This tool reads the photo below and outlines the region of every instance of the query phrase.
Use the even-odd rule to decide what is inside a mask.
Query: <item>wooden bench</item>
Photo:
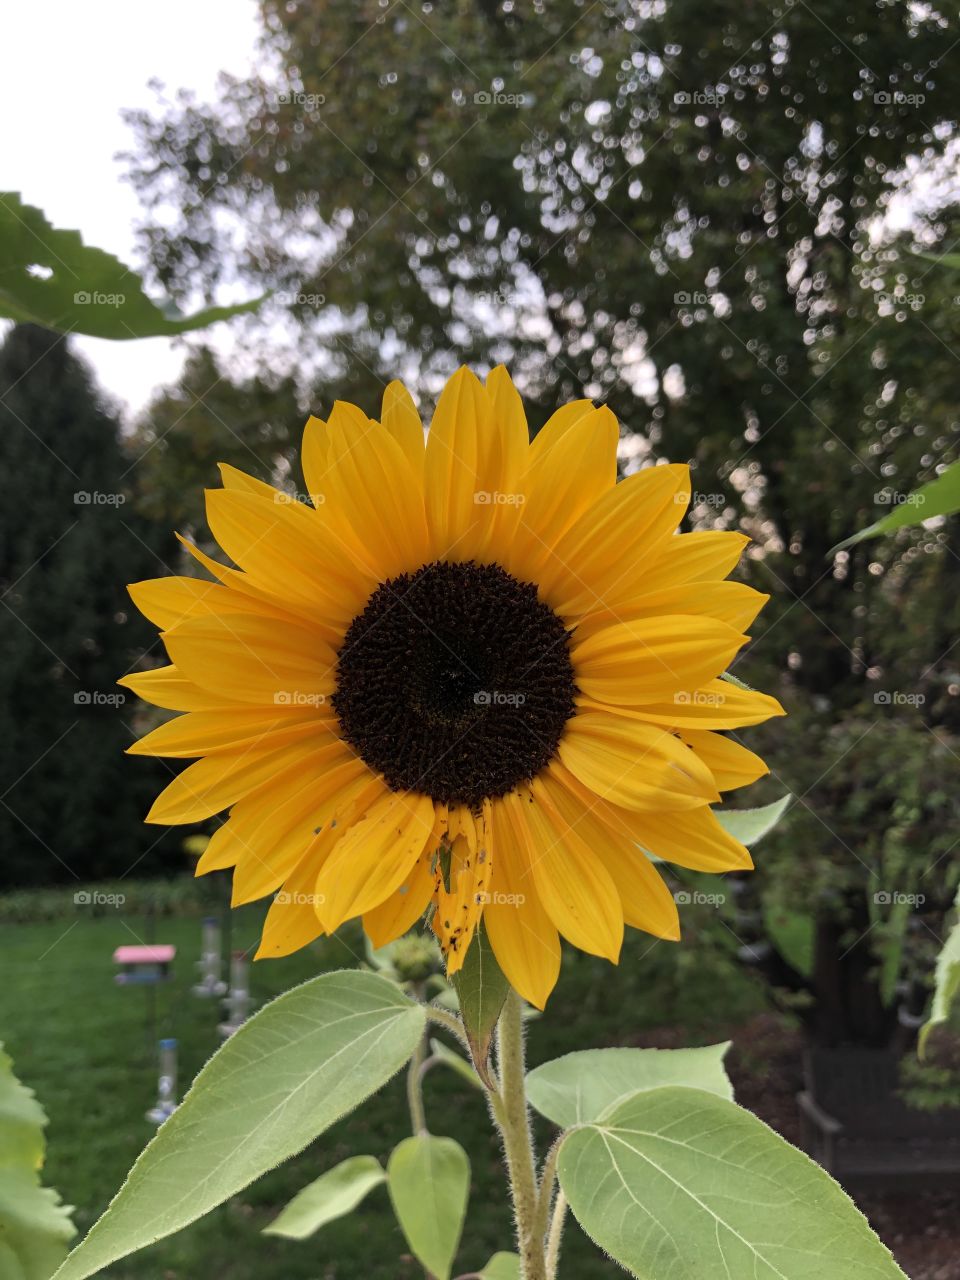
[[[804,1149],[844,1186],[878,1190],[960,1187],[960,1109],[926,1111],[909,1106],[900,1095],[898,1056],[886,1049],[841,1048],[808,1050],[804,1063],[805,1089],[797,1095]]]

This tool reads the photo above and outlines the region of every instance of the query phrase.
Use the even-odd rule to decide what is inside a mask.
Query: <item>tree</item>
[[[204,524],[203,490],[220,484],[217,464],[223,462],[264,477],[278,478],[289,471],[299,446],[301,413],[292,380],[254,377],[242,382],[234,381],[210,349],[203,347],[192,350],[176,383],[159,391],[139,419],[128,448],[133,459],[137,509],[158,526],[193,533]]]
[[[122,755],[131,740],[130,709],[115,682],[149,641],[149,632],[129,604],[124,585],[159,570],[148,527],[128,510],[129,466],[121,447],[118,423],[105,408],[84,366],[70,354],[66,339],[32,326],[16,326],[0,349],[0,464],[8,479],[0,517],[0,840],[5,851],[0,883],[19,886],[93,878],[158,867],[177,842],[141,825],[151,791],[160,778],[147,778],[141,764]]]

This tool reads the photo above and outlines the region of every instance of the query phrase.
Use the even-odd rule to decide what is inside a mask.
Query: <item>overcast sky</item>
[[[151,105],[156,99],[146,83],[157,77],[172,91],[183,86],[210,97],[219,70],[243,73],[252,66],[258,29],[256,0],[138,0],[96,0],[84,5],[72,0],[47,0],[31,5],[8,5],[3,13],[0,46],[0,115],[5,123],[0,178],[0,189],[20,191],[26,202],[40,207],[55,226],[80,229],[86,242],[108,250],[134,266],[134,226],[140,214],[138,201],[114,155],[131,146],[132,136],[120,118],[122,108]],[[77,338],[72,341],[92,361],[102,384],[134,410],[142,406],[155,386],[176,377],[183,357],[163,338],[126,342]]]

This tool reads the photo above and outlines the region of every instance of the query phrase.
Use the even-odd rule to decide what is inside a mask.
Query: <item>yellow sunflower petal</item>
[[[318,908],[321,920],[331,933],[345,920],[366,913],[386,900],[403,883],[425,847],[434,825],[433,801],[422,795],[411,793],[389,793],[371,806],[366,816],[352,825],[338,841],[319,878],[317,888],[323,899]]]
[[[332,649],[305,625],[277,624],[257,615],[233,614],[192,618],[162,635],[172,662],[195,684],[241,702],[274,705],[321,705],[334,689],[336,658]]]
[[[526,495],[512,543],[509,548],[507,567],[524,579],[536,579],[541,565],[547,563],[553,549],[571,526],[615,485],[617,473],[617,447],[619,432],[616,418],[607,408],[601,408],[577,417],[573,422],[545,426],[537,437],[538,442],[545,434],[551,437],[520,483]]]
[[[625,923],[659,938],[678,941],[680,934],[679,918],[676,903],[669,889],[647,856],[637,845],[632,833],[631,820],[637,825],[645,815],[626,813],[598,800],[561,767],[553,766],[537,782],[557,812],[557,821],[566,823],[602,864],[616,889]],[[687,813],[672,812],[665,821],[665,825],[676,819],[687,819]]]
[[[232,490],[209,490],[206,495],[207,522],[219,545],[261,591],[295,602],[298,609],[313,609],[319,617],[329,616],[333,621],[346,622],[361,608],[374,582],[360,562],[345,563],[343,544],[327,527],[320,515],[297,501],[272,502],[252,493]]]
[[[724,828],[709,807],[703,806],[691,810],[661,814],[650,811],[636,812],[596,799],[586,787],[561,766],[554,764],[550,771],[581,806],[592,806],[588,811],[618,838],[620,847],[638,846],[666,861],[692,869],[713,872],[750,869],[753,865],[749,851]]]
[[[167,628],[188,617],[214,612],[220,607],[228,607],[235,601],[242,612],[244,598],[222,586],[196,578],[171,576],[129,584],[127,590],[140,613],[162,630]]]
[[[578,686],[584,695],[597,701],[634,705],[661,701],[678,691],[698,688],[724,671],[748,639],[726,624],[711,618],[688,615],[667,615],[611,624],[574,643],[571,654]]]
[[[179,712],[204,711],[224,708],[236,708],[238,704],[233,700],[201,688],[188,679],[172,664],[155,670],[132,673],[117,681],[118,685],[128,688],[143,700],[158,707]]]
[[[538,577],[542,596],[563,616],[586,613],[599,607],[612,607],[637,595],[649,567],[655,562],[684,514],[683,497],[689,495],[689,468],[680,464],[650,468],[628,477],[601,496],[559,541]]]
[[[749,850],[723,827],[712,810],[706,807],[668,817],[655,814],[638,815],[637,832],[640,843],[651,853],[665,861],[696,870],[714,873],[735,870],[751,870],[754,864]]]
[[[749,785],[770,771],[760,756],[746,748],[731,738],[717,732],[683,729],[680,735],[693,749],[710,770],[720,791],[727,791]]]
[[[481,532],[481,503],[476,502],[477,494],[490,488],[486,477],[477,473],[480,460],[480,438],[491,431],[491,409],[486,390],[473,373],[463,367],[452,376],[439,397],[427,440],[425,466],[425,495],[428,520],[435,557],[459,560],[471,559]]]
[[[315,859],[307,856],[287,878],[271,905],[265,920],[260,944],[255,959],[276,958],[288,955],[312,942],[324,932],[316,911],[316,882],[319,870]]]
[[[743,551],[751,540],[745,535],[731,531],[702,531],[677,535],[667,540],[655,562],[643,572],[643,590],[651,592],[674,587],[684,583],[711,581],[726,578],[740,560]]]
[[[400,381],[392,381],[385,387],[382,400],[381,423],[384,428],[402,449],[408,461],[418,475],[422,476],[425,452],[425,437],[422,422],[411,395],[405,386]]]
[[[145,820],[151,823],[172,825],[202,821],[227,808],[249,792],[268,781],[289,764],[302,763],[306,769],[318,744],[307,739],[268,751],[251,750],[214,756],[197,761],[183,770],[157,797]],[[317,742],[328,735],[325,728],[317,732]]]
[[[196,875],[236,866],[247,860],[268,865],[274,860],[276,837],[271,820],[274,809],[285,798],[299,793],[306,781],[312,790],[309,818],[300,828],[300,842],[305,857],[308,850],[329,850],[340,836],[335,820],[355,817],[358,808],[374,802],[385,790],[383,783],[341,742],[327,742],[315,751],[308,760],[279,770],[233,805],[228,820],[215,831],[197,864]]]
[[[326,423],[317,417],[311,415],[305,424],[301,447],[301,468],[303,472],[306,490],[316,508],[324,504],[324,489],[327,471],[326,461],[327,451]]]
[[[248,492],[267,498],[271,501],[284,501],[284,496],[276,487],[258,479],[229,464],[221,463],[218,466],[224,488]]]
[[[653,702],[635,707],[617,706],[618,714],[677,729],[720,730],[749,726],[786,713],[776,698],[758,691],[743,689],[729,681],[719,678],[707,682],[699,688],[680,690],[669,700]],[[595,699],[582,697],[577,700],[584,710],[608,710],[615,709]]]
[[[612,713],[588,711],[576,714],[569,723],[558,749],[559,759],[571,773],[598,795],[624,807],[638,809],[688,809],[720,799],[711,773],[692,750],[665,729]]]
[[[525,849],[526,839],[513,827],[508,808],[501,799],[492,804],[493,840],[495,854],[491,899],[484,907],[483,918],[490,942],[500,966],[511,985],[524,999],[542,1010],[559,974],[561,953],[558,931],[537,897]]]
[[[538,897],[561,934],[580,949],[617,963],[623,939],[623,913],[619,894],[599,854],[585,842],[584,836],[555,806],[545,776],[533,780],[529,789],[521,788],[512,801],[521,805],[529,843],[527,849]]]
[[[407,933],[424,914],[433,895],[434,881],[430,869],[431,854],[425,851],[414,865],[407,878],[386,900],[363,915],[363,927],[375,949],[383,947]]]
[[[279,746],[300,737],[311,736],[321,724],[326,724],[331,736],[336,731],[332,717],[323,718],[313,706],[265,708],[246,707],[189,712],[164,723],[127,748],[127,754],[176,758],[187,758],[238,751],[250,747],[262,746],[267,747]]]
[[[690,615],[705,616],[724,623],[741,633],[752,623],[769,597],[740,582],[717,581],[685,583],[645,593],[612,609],[599,609],[577,619],[576,634],[579,641],[613,623],[623,623],[669,615]]]
[[[401,447],[389,434],[369,423],[361,429],[346,407],[337,403],[329,419],[325,516],[336,517],[340,531],[344,521],[351,529],[368,573],[378,581],[386,580],[407,569],[421,565],[431,559],[420,469],[415,470]]]
[[[476,527],[471,544],[477,555],[505,564],[517,525],[522,517],[525,498],[522,481],[529,445],[529,431],[521,399],[505,368],[497,366],[489,374],[485,383],[490,409],[489,427],[478,435],[477,491],[474,496]]]

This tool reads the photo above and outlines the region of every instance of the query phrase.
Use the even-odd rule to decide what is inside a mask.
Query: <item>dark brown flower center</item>
[[[552,760],[566,723],[574,711],[575,685],[565,626],[551,608],[539,600],[535,585],[521,582],[497,565],[435,562],[381,584],[351,624],[338,655],[337,686],[333,702],[345,739],[393,790],[423,792],[438,801],[477,807],[484,798],[504,795],[540,772]]]

